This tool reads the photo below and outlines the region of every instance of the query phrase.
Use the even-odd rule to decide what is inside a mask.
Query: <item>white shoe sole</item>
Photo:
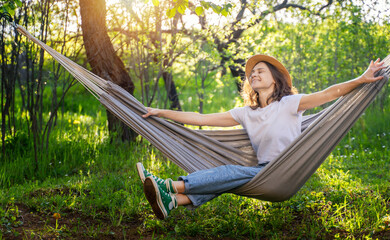
[[[142,163],[140,162],[139,161],[136,165],[138,173],[139,176],[142,182],[143,184],[145,180],[144,170],[145,170]]]

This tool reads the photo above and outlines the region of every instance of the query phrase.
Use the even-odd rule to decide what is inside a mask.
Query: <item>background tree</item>
[[[126,70],[124,65],[120,58],[117,56],[109,37],[107,33],[106,22],[106,5],[105,0],[80,0],[80,10],[82,22],[83,38],[89,64],[91,64],[92,72],[105,79],[114,82],[133,95],[134,89],[134,85]],[[134,132],[107,110],[108,128],[111,133],[116,133],[121,140],[133,140],[136,136],[135,132]]]
[[[278,12],[285,14],[287,10],[297,9],[303,13],[309,18],[316,15],[321,16],[322,12],[333,4],[332,0],[327,1],[323,4],[319,4],[308,1],[304,3],[296,3],[285,0],[283,2],[277,1],[268,1],[261,4],[257,1],[239,0],[239,6],[237,6],[229,12],[229,13],[235,17],[220,28],[222,29],[216,28],[211,35],[221,56],[221,60],[220,64],[223,68],[223,74],[226,74],[226,67],[228,67],[233,77],[237,78],[237,88],[240,92],[241,87],[241,83],[245,78],[243,67],[246,59],[240,51],[240,47],[239,40],[242,36],[244,32],[255,26],[261,24],[263,20],[270,16],[274,15]],[[190,4],[190,9],[192,9],[192,14],[197,14],[199,17],[199,22],[202,29],[210,29],[206,11],[197,11],[196,5]],[[230,6],[226,4],[225,8],[219,8],[229,10]],[[259,32],[260,37],[263,34]],[[203,5],[208,6],[204,2]]]
[[[64,102],[64,98],[69,89],[75,83],[69,74],[65,73],[58,68],[58,64],[54,63],[52,72],[47,71],[48,65],[43,51],[31,42],[24,42],[24,38],[19,35],[16,29],[3,25],[2,38],[1,37],[2,55],[1,69],[2,77],[2,107],[1,112],[2,120],[2,142],[3,156],[5,156],[5,147],[12,143],[6,140],[6,136],[11,136],[15,139],[21,139],[25,140],[31,136],[33,140],[25,145],[27,150],[30,143],[33,147],[32,151],[34,155],[33,159],[35,171],[41,166],[40,162],[48,151],[50,134],[57,120],[57,111]],[[19,7],[14,12],[14,21],[28,29],[34,29],[41,40],[64,54],[69,49],[66,44],[69,9],[73,6],[71,0],[66,0],[66,4],[59,7],[56,2],[42,1],[37,3],[30,1],[16,1]],[[63,37],[61,44],[52,40],[50,33],[56,33]],[[63,30],[51,31],[50,23],[57,23],[63,26]],[[50,100],[45,100],[45,95],[48,96],[47,89],[51,90]],[[3,11],[6,7],[10,2],[2,6]],[[53,75],[53,79],[47,80]],[[75,52],[69,51],[70,55]]]
[[[111,7],[114,11],[119,8],[126,8],[125,19],[119,19],[118,15],[113,15],[114,21],[112,21],[113,31],[118,32],[123,36],[122,41],[126,42],[125,58],[132,59],[127,63],[130,65],[131,73],[138,81],[141,86],[141,102],[149,107],[153,102],[160,107],[181,110],[178,92],[173,75],[173,71],[172,67],[177,57],[184,53],[186,48],[191,43],[183,43],[183,29],[179,29],[181,18],[179,13],[170,19],[165,13],[171,4],[168,2],[163,2],[154,5],[150,2],[138,1],[125,1]],[[165,93],[160,90],[165,88]]]

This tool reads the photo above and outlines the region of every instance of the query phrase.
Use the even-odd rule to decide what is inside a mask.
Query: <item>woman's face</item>
[[[261,63],[256,64],[253,69],[250,76],[249,81],[251,86],[253,90],[259,93],[260,92],[268,91],[273,92],[274,90],[275,85],[275,81],[268,67],[264,62],[259,62]]]

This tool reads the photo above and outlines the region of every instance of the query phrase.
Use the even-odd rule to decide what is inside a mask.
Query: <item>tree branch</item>
[[[247,2],[248,1],[244,0],[239,1],[241,2],[241,8],[239,12],[236,17],[236,19],[232,24],[230,29],[233,29],[234,26],[241,21],[244,15],[244,13],[247,7]]]

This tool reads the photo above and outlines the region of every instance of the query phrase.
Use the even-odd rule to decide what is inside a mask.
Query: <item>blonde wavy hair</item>
[[[268,104],[274,101],[279,101],[285,96],[297,94],[298,92],[296,88],[292,86],[289,86],[285,77],[278,69],[268,62],[264,62],[268,67],[270,71],[275,82],[275,89],[273,93],[267,100]],[[250,84],[249,79],[246,79],[243,83],[241,93],[240,93],[244,101],[245,106],[249,106],[254,110],[260,107],[259,94],[253,90]]]

